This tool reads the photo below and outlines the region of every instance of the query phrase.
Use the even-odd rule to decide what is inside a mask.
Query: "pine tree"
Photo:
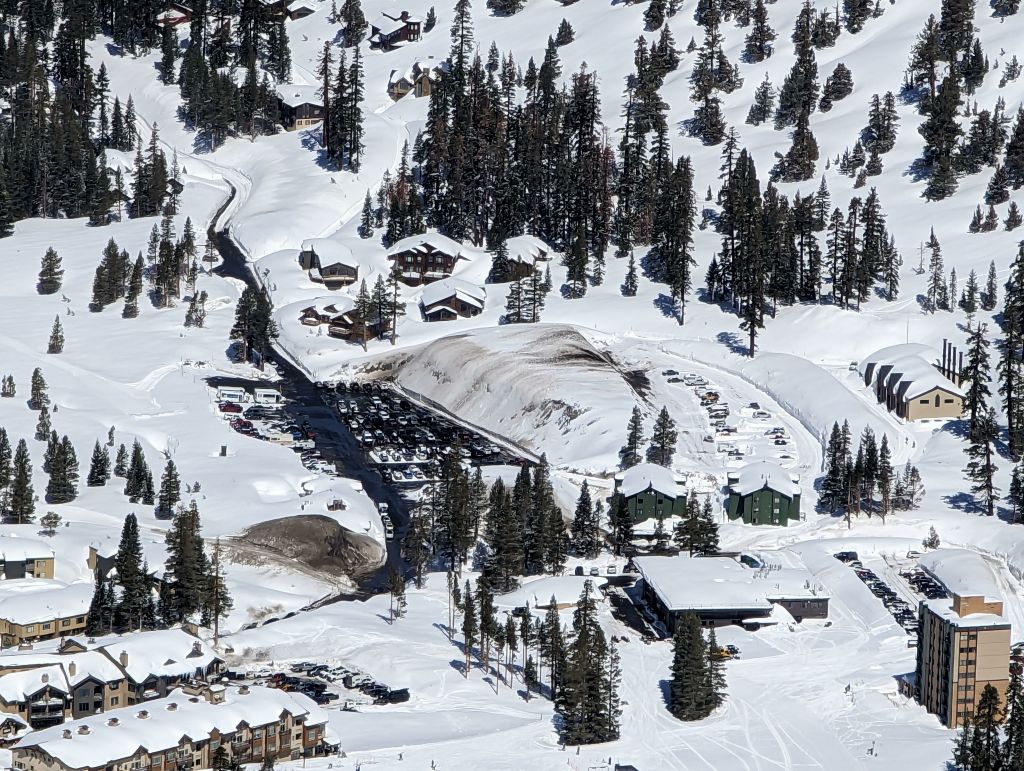
[[[52,327],[49,339],[47,351],[48,354],[58,354],[63,352],[64,344],[64,336],[62,327],[59,316],[56,316]]]
[[[134,514],[128,514],[125,519],[115,562],[118,583],[121,589],[115,612],[115,623],[122,628],[142,628],[142,615],[150,596],[149,576],[143,569],[143,555],[137,521]]]
[[[1012,666],[1010,674],[1010,680],[1006,693],[1006,703],[1004,727],[1005,731],[1005,737],[1002,748],[1002,768],[1009,769],[1024,768],[1024,686],[1022,686],[1020,669]]]
[[[591,560],[599,555],[601,546],[601,536],[598,517],[594,507],[586,480],[584,480],[577,503],[570,532],[577,554]]]
[[[971,491],[978,503],[983,506],[986,516],[994,516],[999,492],[994,480],[997,469],[995,462],[996,452],[994,447],[997,436],[998,427],[994,409],[988,408],[978,416],[977,424],[971,434],[968,446],[965,451],[970,459],[964,473],[972,483]]]
[[[643,431],[643,418],[639,406],[634,405],[627,427],[627,435],[625,443],[620,451],[623,468],[629,468],[641,462],[640,450],[644,440]]]
[[[464,677],[468,678],[471,665],[472,648],[479,640],[480,629],[473,598],[474,596],[469,582],[467,579],[463,596],[462,613],[462,629],[465,658]]]
[[[39,441],[45,441],[52,430],[50,414],[48,409],[45,404],[40,411],[35,430],[35,438]]]
[[[751,27],[745,41],[744,53],[749,62],[759,62],[771,56],[773,50],[772,43],[777,35],[770,25],[765,0],[755,0],[751,13]]]
[[[13,461],[12,480],[10,485],[9,510],[15,523],[20,524],[27,524],[33,521],[35,506],[35,496],[32,484],[32,468],[27,446],[23,438],[18,442]]]
[[[14,398],[16,395],[16,386],[12,375],[7,375],[2,378],[2,382],[0,382],[0,398]]]
[[[203,609],[209,598],[209,584],[210,564],[205,552],[205,545],[200,534],[200,518],[196,502],[192,499],[187,506],[178,506],[165,539],[168,557],[165,566],[165,590],[166,596],[162,596],[161,608],[164,621],[171,624],[183,621]]]
[[[110,631],[113,625],[114,611],[116,601],[109,581],[97,575],[94,592],[88,611],[85,632],[90,635],[99,635]]]
[[[627,267],[627,272],[621,288],[622,295],[628,297],[636,296],[638,289],[638,281],[637,268],[634,255],[631,250]]]
[[[30,403],[33,410],[41,410],[44,406],[49,404],[50,400],[47,391],[47,385],[40,368],[36,367],[33,371],[31,378]]]
[[[116,456],[113,472],[114,476],[125,478],[128,473],[128,464],[129,458],[126,446],[122,443],[119,447]]]
[[[369,190],[367,190],[362,210],[359,228],[359,236],[364,239],[371,238],[374,232],[373,227],[373,205]]]
[[[49,479],[46,491],[46,498],[48,502],[56,504],[71,502],[76,496],[79,477],[78,470],[78,463],[74,450],[66,435],[59,443],[55,443],[54,450],[49,465]]]
[[[108,450],[105,446],[101,446],[98,440],[96,440],[91,458],[89,472],[87,478],[87,486],[93,487],[105,485],[110,477],[110,458]]]
[[[985,289],[981,297],[981,306],[984,311],[993,311],[996,307],[998,300],[998,290],[997,273],[994,261],[991,261],[988,271]]]
[[[157,517],[170,517],[173,513],[175,507],[181,499],[180,486],[180,479],[173,460],[168,459],[162,476],[157,503]]]
[[[923,548],[931,550],[939,548],[941,542],[934,526],[930,526],[928,534],[922,542]]]
[[[49,247],[42,258],[38,281],[38,293],[46,295],[53,294],[61,289],[64,271],[62,267],[61,259],[53,248]]]
[[[1024,223],[1024,219],[1015,201],[1011,201],[1008,210],[1007,216],[1004,222],[1004,226],[1007,231],[1013,231],[1023,223]]]
[[[666,407],[663,407],[656,420],[652,431],[651,442],[647,453],[649,461],[670,468],[675,452],[675,448],[678,436],[674,420],[670,416]]]
[[[0,426],[0,490],[2,490],[10,484],[12,476],[12,460],[13,456],[9,438],[5,429]]]
[[[708,716],[712,710],[708,708],[714,702],[710,690],[711,680],[707,645],[704,639],[699,619],[693,613],[687,613],[677,618],[673,639],[673,656],[669,689],[669,711],[678,719],[686,721],[698,720]]]
[[[965,408],[969,421],[969,435],[972,440],[980,438],[979,427],[987,412],[987,400],[991,395],[990,385],[991,380],[989,354],[989,343],[986,337],[987,325],[980,324],[969,331],[967,344],[968,348],[966,361],[963,370],[960,374],[961,380],[969,383],[965,397]]]

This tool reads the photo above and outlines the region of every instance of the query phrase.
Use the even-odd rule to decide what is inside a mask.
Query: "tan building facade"
[[[924,393],[908,398],[904,400],[902,417],[910,421],[929,419],[946,419],[958,418],[962,415],[964,408],[963,397],[959,394],[939,387],[935,387]]]
[[[304,695],[257,687],[230,689],[216,685],[182,689],[143,708],[109,716],[96,716],[29,734],[12,749],[13,767],[19,771],[174,771],[182,768],[201,769],[212,768],[215,753],[222,747],[232,761],[239,763],[290,760],[322,754],[328,749],[326,713]]]
[[[1004,701],[1009,681],[1009,662],[1011,638],[1011,624],[1003,615],[1002,601],[980,596],[954,595],[952,601],[945,599],[924,601],[920,604],[915,693],[918,701],[949,728],[958,729],[974,712],[985,685],[992,685]]]

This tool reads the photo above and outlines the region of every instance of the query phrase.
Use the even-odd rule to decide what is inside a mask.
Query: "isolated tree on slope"
[[[627,437],[624,445],[620,451],[623,467],[628,468],[638,464],[641,460],[640,450],[644,440],[643,431],[643,418],[639,406],[634,406],[627,427]]]
[[[58,354],[63,352],[64,346],[64,335],[59,316],[55,318],[49,339],[47,351],[48,354]]]
[[[984,508],[986,516],[993,516],[999,496],[999,491],[995,484],[995,475],[997,471],[995,443],[997,436],[998,428],[994,409],[988,408],[980,415],[969,443],[965,451],[970,459],[964,473],[972,483],[971,490],[977,502]]]
[[[977,439],[980,420],[987,410],[987,401],[991,394],[989,385],[991,380],[989,354],[989,343],[986,337],[987,325],[980,324],[969,331],[967,344],[968,348],[966,361],[963,370],[960,374],[961,380],[969,383],[965,397],[965,410],[968,414],[969,424],[969,436]]]
[[[40,294],[53,294],[60,290],[64,271],[62,267],[61,259],[58,253],[50,246],[42,258],[38,282],[38,290]]]
[[[110,459],[109,452],[105,446],[101,446],[97,439],[91,458],[89,472],[87,478],[87,486],[93,487],[102,486],[110,479]]]
[[[678,436],[674,420],[670,416],[666,407],[663,407],[657,418],[652,432],[651,441],[648,451],[648,461],[670,468],[673,459]]]

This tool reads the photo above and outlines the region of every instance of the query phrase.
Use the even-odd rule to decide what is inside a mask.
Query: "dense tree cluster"
[[[673,640],[673,654],[668,703],[670,712],[678,719],[686,721],[700,720],[710,715],[725,700],[725,679],[722,652],[717,644],[714,629],[706,640],[699,619],[693,613],[687,613],[677,619]]]
[[[892,462],[892,452],[885,434],[879,442],[871,428],[865,428],[861,435],[855,453],[850,426],[845,420],[842,426],[834,422],[825,454],[825,475],[822,481],[822,501],[829,512],[844,511],[848,522],[852,516],[865,512],[870,516],[876,514],[884,520],[892,511],[916,509],[924,493],[918,469],[909,463],[901,470],[894,469]]]

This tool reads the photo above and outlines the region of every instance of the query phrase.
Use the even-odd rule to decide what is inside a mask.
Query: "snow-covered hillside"
[[[226,356],[241,283],[203,272],[198,287],[209,294],[206,328],[182,327],[184,305],[160,309],[145,301],[138,319],[121,319],[119,303],[99,314],[88,310],[93,272],[110,237],[132,255],[145,251],[153,217],[89,228],[84,220],[23,220],[0,246],[0,375],[13,374],[18,398],[0,400],[0,425],[30,446],[37,494],[45,488],[44,442],[33,439],[38,414],[26,405],[30,375],[39,366],[50,386],[54,428],[74,441],[84,473],[92,445],[113,426],[117,443],[139,440],[156,475],[171,457],[185,482],[199,481],[204,534],[228,542],[227,577],[236,606],[222,628],[237,664],[250,667],[314,658],[352,666],[414,694],[407,705],[331,711],[331,722],[350,757],[310,760],[309,768],[605,769],[607,760],[643,769],[935,769],[949,758],[954,734],[898,692],[894,676],[913,671],[915,655],[893,618],[833,552],[854,548],[866,565],[892,580],[932,526],[947,545],[984,555],[1019,640],[1023,624],[1024,529],[977,513],[967,490],[963,432],[958,421],[907,423],[886,412],[850,365],[886,346],[914,341],[938,348],[945,338],[964,349],[967,315],[960,310],[926,313],[928,236],[933,231],[961,285],[973,270],[983,281],[993,261],[1001,293],[1020,240],[1019,231],[967,232],[994,169],[962,176],[954,196],[928,203],[919,169],[923,117],[911,101],[898,100],[899,134],[879,173],[858,189],[836,162],[860,138],[873,94],[901,93],[909,53],[929,14],[940,14],[941,0],[891,0],[854,35],[844,30],[834,46],[815,50],[821,82],[842,62],[853,74],[853,93],[809,117],[821,155],[810,180],[775,183],[785,196],[813,193],[824,178],[837,208],[876,189],[902,261],[897,300],[876,291],[855,311],[826,302],[773,306],[751,361],[737,314],[705,299],[703,276],[722,243],[712,224],[694,232],[694,279],[682,326],[670,310],[670,288],[641,274],[635,296],[626,296],[627,262],[608,253],[604,276],[577,299],[552,290],[537,325],[503,325],[509,283],[487,283],[493,257],[483,246],[465,244],[453,275],[486,288],[486,307],[475,316],[429,324],[420,309],[423,287],[403,286],[396,338],[348,344],[298,320],[308,306],[352,305],[360,284],[331,291],[298,264],[302,240],[322,236],[350,248],[368,287],[391,270],[379,227],[370,239],[358,233],[364,195],[374,195],[427,124],[429,100],[410,94],[395,102],[386,91],[392,73],[449,56],[452,7],[436,5],[437,25],[420,40],[386,52],[363,45],[365,150],[357,174],[325,161],[318,126],[266,136],[233,136],[211,153],[182,121],[180,86],[159,80],[159,51],[131,56],[102,34],[87,46],[91,66],[107,68],[111,95],[132,96],[142,138],[158,126],[161,145],[178,156],[184,184],[176,230],[190,217],[202,243],[208,224],[227,232],[272,300],[282,351],[315,380],[388,377],[463,419],[551,460],[558,501],[568,510],[585,478],[600,499],[610,495],[630,413],[638,405],[648,434],[662,406],[675,418],[679,432],[673,468],[702,492],[717,491],[728,472],[751,460],[775,461],[800,477],[804,516],[785,529],[721,522],[722,550],[790,548],[832,597],[829,623],[781,624],[753,633],[726,627],[718,640],[741,647],[742,658],[727,663],[729,698],[709,719],[690,724],[676,721],[664,707],[671,654],[669,643],[645,644],[621,619],[602,609],[602,625],[623,641],[622,738],[574,753],[558,744],[551,704],[478,668],[462,677],[463,650],[447,636],[445,577],[434,572],[422,590],[410,588],[408,616],[391,621],[387,597],[322,607],[242,632],[242,625],[307,606],[346,582],[231,539],[253,525],[298,514],[326,515],[350,531],[384,546],[382,521],[360,485],[306,471],[294,452],[236,434],[218,412],[207,376],[265,377]],[[660,32],[645,29],[646,3],[531,0],[514,16],[496,15],[478,0],[472,11],[475,45],[485,59],[492,42],[523,69],[542,57],[563,18],[575,29],[573,41],[559,48],[564,84],[583,66],[597,73],[602,129],[617,147],[638,37],[649,47]],[[817,507],[825,447],[834,421],[886,438],[895,465],[916,464],[926,493],[919,509],[848,522]],[[724,53],[738,68],[744,86],[723,96],[724,118],[754,159],[763,189],[775,162],[792,144],[791,130],[744,123],[756,87],[767,76],[778,89],[795,61],[792,33],[802,2],[777,0],[766,7],[777,37],[771,57],[753,64],[741,56],[748,28],[723,22]],[[73,503],[52,506],[64,523],[48,540],[58,553],[57,580],[89,583],[88,546],[114,550],[125,514],[138,514],[150,567],[163,562],[165,522],[123,496],[121,479],[102,487],[85,487]],[[685,131],[693,112],[690,77],[704,30],[695,20],[696,0],[686,0],[668,21],[682,60],[662,85],[672,158],[691,157],[698,208],[710,224],[717,215],[722,146],[706,146]],[[978,0],[973,25],[991,67],[968,106],[1014,114],[1024,98],[1024,79],[999,82],[1024,33],[1024,13],[998,19]],[[320,52],[342,50],[330,0],[312,0],[313,14],[287,22],[293,85],[316,90]],[[729,437],[717,436],[693,389],[671,380],[668,373],[701,375],[732,408]],[[62,292],[44,297],[35,292],[39,258],[52,245],[66,270]],[[432,0],[361,0],[366,18],[404,10],[425,18]],[[67,340],[63,354],[44,353],[54,315],[61,319]],[[555,288],[568,281],[560,253],[548,263]],[[1013,460],[998,458],[997,487],[1008,490]],[[109,151],[108,163],[131,173],[132,154]],[[996,335],[998,311],[979,311],[974,317]],[[37,536],[37,526],[4,525],[3,532]],[[837,3],[812,0],[823,11]]]

